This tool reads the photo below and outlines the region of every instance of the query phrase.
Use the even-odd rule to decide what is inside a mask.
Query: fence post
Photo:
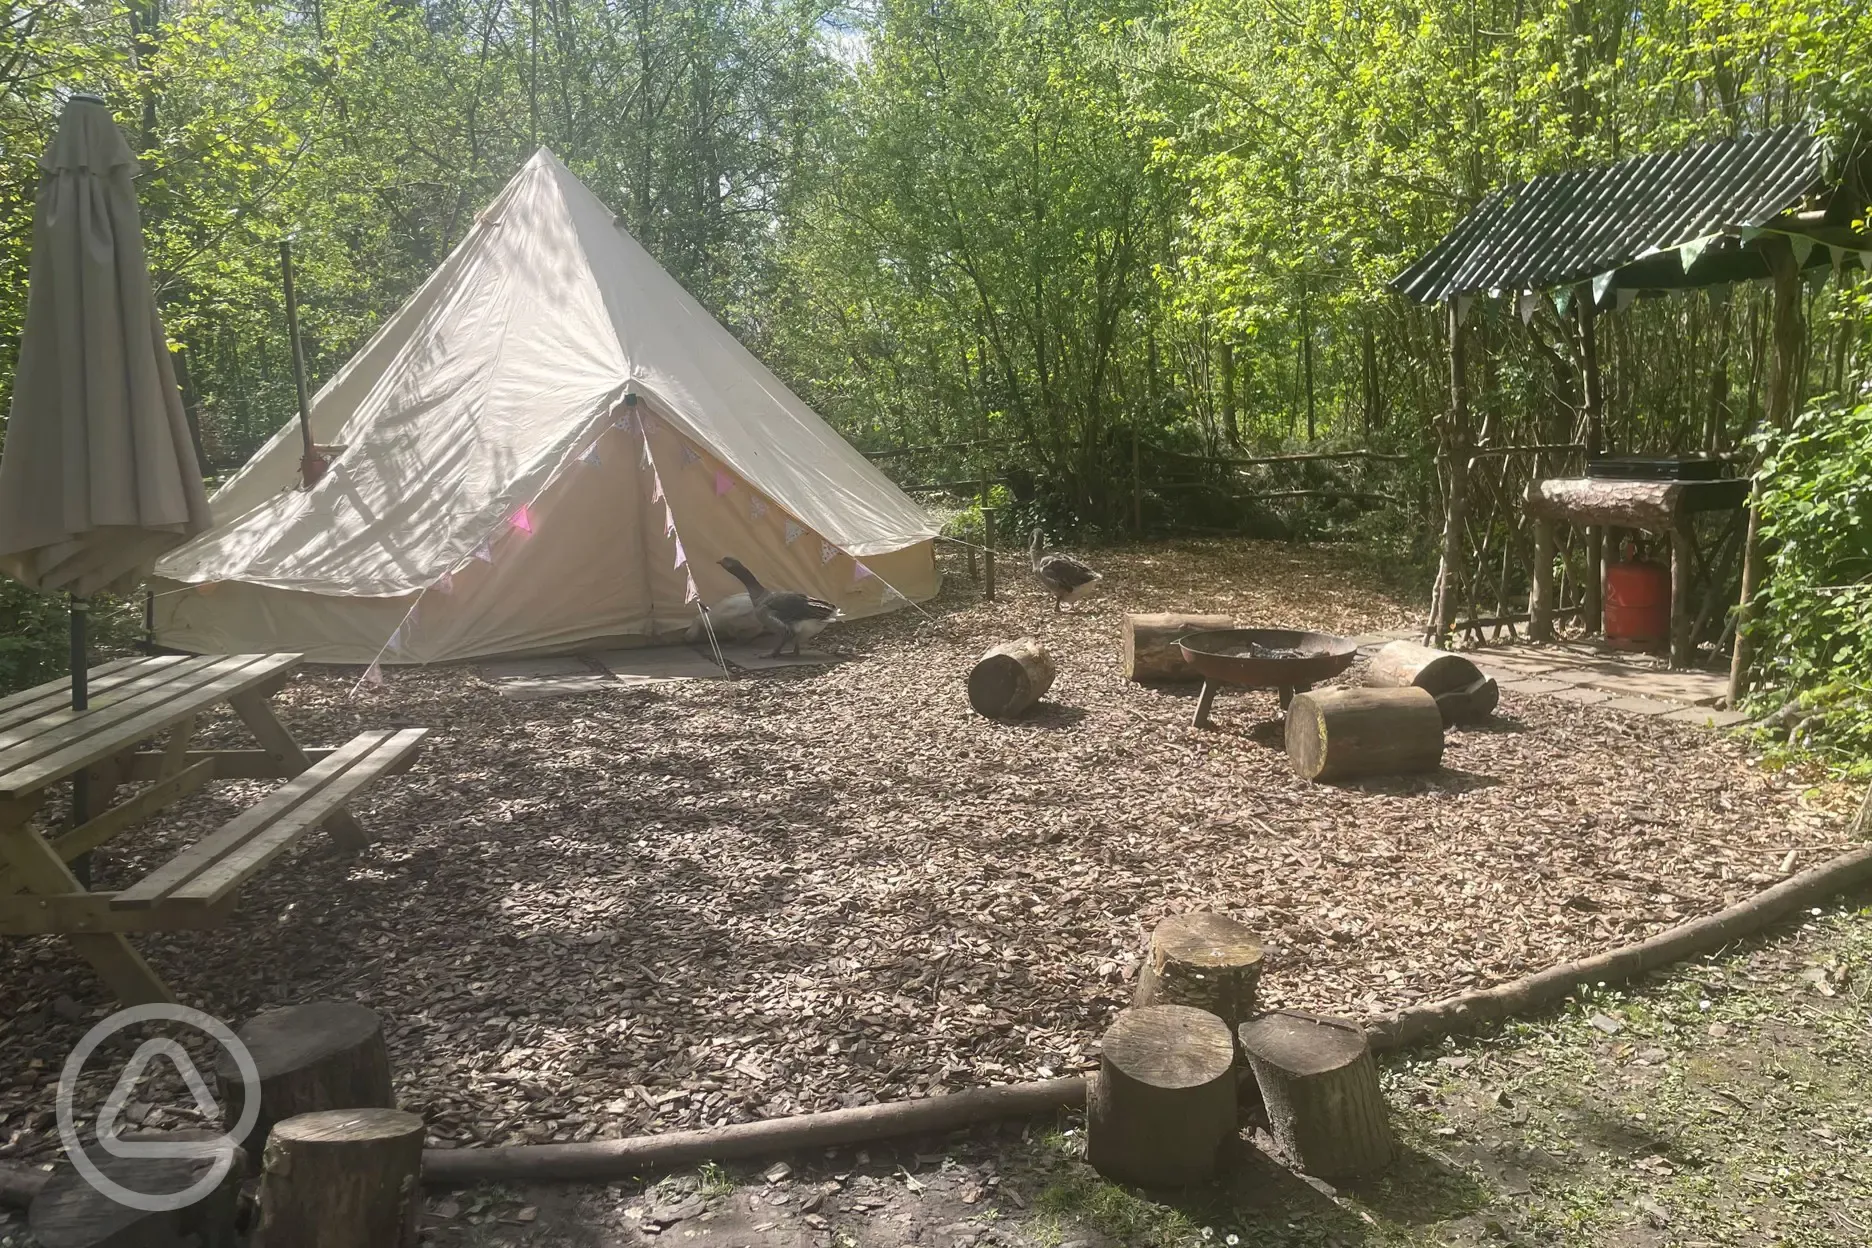
[[[984,522],[984,600],[995,601],[996,508],[982,507]]]

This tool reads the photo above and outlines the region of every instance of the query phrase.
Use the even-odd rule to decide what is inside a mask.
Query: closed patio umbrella
[[[75,94],[64,108],[53,143],[40,160],[27,309],[0,467],[0,571],[38,590],[71,594],[73,610],[73,706],[85,706],[84,605],[91,594],[132,590],[160,554],[210,526],[209,508],[150,281],[133,185],[137,164],[105,105],[95,97]]]

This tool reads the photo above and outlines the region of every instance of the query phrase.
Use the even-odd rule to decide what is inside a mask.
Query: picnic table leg
[[[242,721],[279,767],[282,775],[295,777],[311,767],[311,761],[273,711],[265,694],[255,691],[234,696],[230,701]],[[323,826],[341,848],[354,851],[364,849],[372,839],[348,811],[340,810],[327,818]]]
[[[115,793],[121,781],[123,772],[114,758],[81,770],[72,779],[73,790],[69,826],[75,829],[113,805]],[[92,884],[90,853],[86,853],[73,860],[69,869],[80,887],[88,891]]]
[[[90,963],[110,990],[126,1005],[175,1002],[175,997],[122,933],[66,933],[65,938]],[[86,891],[51,846],[21,820],[0,825],[0,856],[6,859],[29,894],[53,895]],[[13,904],[31,904],[29,899],[14,897]]]

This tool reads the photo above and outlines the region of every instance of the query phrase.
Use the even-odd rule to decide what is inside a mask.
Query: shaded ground
[[[1005,568],[1003,601],[982,605],[955,579],[930,618],[907,611],[845,630],[865,659],[834,668],[517,704],[497,697],[466,668],[393,673],[388,686],[349,696],[355,673],[307,673],[278,700],[303,741],[333,743],[362,728],[415,722],[437,728],[416,771],[381,784],[358,812],[383,838],[367,858],[345,862],[312,845],[269,870],[227,928],[139,942],[187,1001],[236,1020],[273,1005],[323,997],[359,999],[385,1014],[403,1103],[424,1114],[439,1147],[602,1137],[796,1112],[1073,1070],[1124,1001],[1142,937],[1166,912],[1216,907],[1268,934],[1271,1001],[1364,1014],[1507,978],[1705,913],[1830,854],[1841,826],[1707,732],[1509,693],[1490,730],[1452,734],[1440,774],[1336,788],[1299,783],[1276,746],[1272,693],[1220,699],[1212,734],[1186,728],[1194,692],[1141,689],[1120,679],[1117,626],[1122,609],[1225,609],[1244,622],[1360,632],[1405,624],[1409,613],[1338,552],[1219,541],[1101,553],[1108,595],[1064,616]],[[0,943],[0,1158],[48,1159],[53,1080],[72,1043],[109,1005],[88,971],[56,941]],[[1061,669],[1048,704],[1023,723],[996,725],[968,714],[960,679],[982,649],[1025,631],[1044,637]],[[99,856],[100,884],[119,886],[250,799],[253,786],[223,785]],[[187,1115],[158,1103],[147,1125],[174,1125]]]

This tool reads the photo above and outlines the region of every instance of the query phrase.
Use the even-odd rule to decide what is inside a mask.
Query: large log
[[[1235,623],[1229,615],[1157,614],[1125,614],[1122,625],[1123,670],[1126,679],[1139,682],[1199,681],[1200,675],[1188,667],[1177,644],[1182,637],[1198,632],[1232,629]]]
[[[910,1135],[932,1135],[981,1122],[1036,1115],[1086,1103],[1086,1080],[1075,1076],[710,1128],[586,1143],[427,1150],[423,1163],[428,1182],[458,1184],[492,1181],[613,1180],[652,1170],[719,1161],[786,1154]]]
[[[24,1209],[30,1206],[33,1200],[43,1189],[51,1176],[49,1172],[24,1166],[0,1164],[0,1204]]]
[[[1181,1186],[1204,1181],[1214,1175],[1219,1147],[1234,1133],[1236,1121],[1235,1047],[1227,1025],[1211,1013],[1188,1006],[1158,1005],[1124,1010],[1103,1038],[1100,1073],[1087,1087],[1087,1161],[1107,1178],[1148,1187]]]
[[[241,1184],[247,1169],[243,1152],[236,1150],[231,1165],[205,1194],[180,1209],[144,1210],[125,1204],[100,1189],[68,1160],[60,1162],[31,1200],[27,1226],[40,1248],[233,1248],[237,1241],[236,1218]],[[214,1157],[115,1157],[91,1140],[85,1154],[108,1180],[139,1196],[154,1197],[183,1193],[205,1178],[216,1164]],[[131,1137],[145,1142],[160,1139],[200,1141],[217,1138],[218,1132],[192,1130],[169,1133],[136,1133]]]
[[[376,1013],[355,1003],[315,1002],[261,1013],[239,1029],[238,1035],[253,1058],[260,1080],[260,1110],[253,1130],[242,1143],[257,1152],[263,1146],[273,1125],[283,1119],[320,1110],[395,1107],[390,1068],[381,1022]],[[244,1110],[247,1089],[231,1055],[223,1051],[217,1062],[217,1074],[229,1123],[236,1122]]]
[[[422,1205],[421,1168],[424,1126],[421,1117],[395,1109],[335,1109],[299,1115],[277,1123],[267,1143],[260,1192],[259,1244],[271,1248],[415,1248]]]
[[[1364,684],[1376,688],[1417,687],[1430,693],[1436,700],[1445,725],[1482,720],[1492,713],[1499,701],[1499,690],[1494,679],[1484,676],[1474,663],[1458,653],[1439,650],[1401,639],[1384,646],[1373,657],[1365,673]]]
[[[1274,1138],[1283,1153],[1302,1171],[1323,1178],[1370,1175],[1385,1168],[1393,1157],[1392,1139],[1370,1047],[1364,1032],[1353,1022],[1282,1010],[1269,1012],[1242,1025],[1239,1035],[1245,1056],[1259,1086]]]
[[[1420,688],[1397,689],[1343,688],[1295,694],[1286,715],[1286,749],[1295,772],[1308,780],[1329,781],[1379,774],[1399,774],[1434,770],[1440,763],[1444,743],[1442,716],[1434,697]]]
[[[991,718],[1013,718],[1031,708],[1049,689],[1055,677],[1054,663],[1042,643],[1032,637],[1025,637],[994,647],[986,652],[970,672],[966,688],[971,705],[978,713]]]
[[[1255,992],[1263,967],[1263,948],[1250,929],[1222,915],[1204,912],[1170,916],[1158,924],[1152,935],[1146,960],[1139,976],[1133,1004],[1138,1007],[1165,1004],[1192,1006],[1218,1016],[1231,1031],[1256,1013]]]

